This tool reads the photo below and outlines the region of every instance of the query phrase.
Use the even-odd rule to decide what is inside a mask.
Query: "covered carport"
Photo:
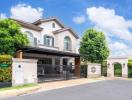
[[[50,78],[48,79],[54,78],[52,79],[56,78],[56,79],[60,77],[60,78],[65,79],[63,78],[66,73],[67,75],[66,71],[69,71],[70,73],[69,68],[71,66],[66,65],[53,65],[40,64],[39,61],[41,59],[45,56],[58,57],[69,57],[74,58],[74,65],[72,65],[73,68],[74,66],[74,73],[73,71],[74,77],[78,78],[79,76],[80,78],[80,55],[76,53],[69,52],[65,52],[61,51],[48,49],[33,47],[23,47],[25,48],[20,48],[17,52],[16,58],[17,56],[17,58],[26,59],[37,59],[38,61],[37,66],[38,72],[37,70],[38,74],[39,78],[43,77],[42,80],[43,78],[46,79]],[[59,70],[61,70],[60,67],[64,67],[66,68],[64,69],[65,68],[61,69],[64,71],[62,71],[63,73],[58,72],[54,71],[56,70],[55,68],[59,68]],[[40,69],[44,69],[45,73],[44,75],[39,74],[41,72],[42,74],[42,70]],[[52,66],[54,67],[54,69],[51,67]]]

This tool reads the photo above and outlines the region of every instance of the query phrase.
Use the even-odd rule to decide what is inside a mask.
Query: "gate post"
[[[122,77],[127,78],[128,78],[128,68],[127,63],[123,63],[122,66]]]
[[[101,77],[101,64],[97,63],[88,63],[87,66],[88,64],[87,71],[87,78],[96,78]]]
[[[80,77],[80,57],[75,57],[75,76]]]
[[[23,54],[22,50],[18,50],[16,54],[16,58],[18,58],[22,59],[23,58]]]
[[[37,60],[33,59],[25,59],[13,58],[12,61],[13,61],[12,66],[12,86],[22,85],[27,84],[33,83],[37,83]]]

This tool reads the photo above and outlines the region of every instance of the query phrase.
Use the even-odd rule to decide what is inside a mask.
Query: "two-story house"
[[[50,18],[46,19],[40,19],[32,23],[29,23],[21,20],[13,19],[14,20],[22,26],[21,31],[28,36],[29,42],[30,40],[30,45],[27,47],[20,48],[17,53],[17,57],[22,58],[38,59],[38,76],[53,77],[58,75],[59,76],[65,69],[66,71],[68,67],[70,69],[71,73],[75,72],[75,76],[79,76],[80,70],[80,56],[77,49],[78,41],[79,38],[77,34],[70,28],[65,27],[58,19],[54,18]]]

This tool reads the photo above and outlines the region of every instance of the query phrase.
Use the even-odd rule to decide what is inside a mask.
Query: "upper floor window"
[[[66,36],[64,39],[64,50],[71,50],[71,45],[72,47],[71,42],[71,41],[70,37]]]
[[[52,28],[55,28],[55,23],[52,23]]]
[[[52,36],[44,35],[44,45],[49,46],[54,46],[54,38]]]
[[[32,33],[28,31],[24,32],[26,33],[29,40],[30,46],[33,46],[34,44],[34,37]]]

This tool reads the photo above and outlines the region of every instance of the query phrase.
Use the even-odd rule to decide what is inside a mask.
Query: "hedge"
[[[13,58],[9,55],[0,55],[0,82],[10,82],[12,77],[12,66],[11,68],[12,63],[11,58]]]
[[[12,67],[5,68],[1,68],[0,66],[0,82],[11,82],[12,76]]]
[[[0,55],[0,59],[1,63],[3,61],[11,61],[12,56],[8,55]]]

